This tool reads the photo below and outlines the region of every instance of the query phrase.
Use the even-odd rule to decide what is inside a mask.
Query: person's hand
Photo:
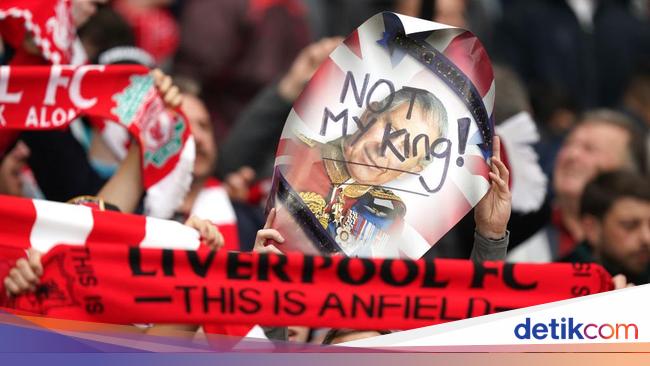
[[[4,279],[4,285],[8,296],[16,296],[24,293],[28,291],[34,291],[39,283],[43,272],[43,268],[41,262],[41,253],[33,249],[28,249],[28,259],[23,258],[19,259],[9,273]]]
[[[229,174],[226,177],[224,183],[225,188],[231,200],[242,202],[246,202],[250,195],[250,188],[255,178],[255,171],[251,168],[247,166],[244,166],[237,171]]]
[[[20,174],[25,165],[30,154],[29,148],[22,141],[18,141],[14,148],[6,154],[0,163],[0,194],[4,194],[18,196],[22,196],[22,182]]]
[[[218,250],[224,246],[225,241],[223,236],[218,229],[213,223],[208,220],[201,219],[198,217],[193,215],[188,218],[184,225],[194,228],[200,233],[201,240],[209,247],[214,250]]]
[[[284,239],[280,233],[276,230],[271,228],[271,226],[275,218],[276,214],[276,209],[272,208],[269,213],[264,228],[258,231],[256,237],[254,246],[253,251],[259,253],[273,253],[282,255],[283,253],[273,244],[266,244],[270,241],[272,241],[280,244],[284,242]]]
[[[180,106],[182,102],[182,95],[178,87],[173,84],[172,78],[164,73],[159,69],[155,69],[151,71],[151,75],[154,79],[154,83],[165,103],[169,108],[176,108]]]
[[[320,65],[329,55],[342,41],[343,37],[334,37],[330,38],[324,38],[317,42],[310,44],[301,51],[294,61],[290,69],[281,80],[278,85],[278,91],[281,97],[289,102],[293,102],[303,90],[306,84],[311,78]]]
[[[615,275],[617,276],[612,277],[612,282],[614,286],[614,289],[620,289],[632,287],[636,286],[632,283],[628,283],[627,280],[626,276],[622,274]]]
[[[489,173],[490,181],[490,187],[487,193],[475,207],[475,217],[476,229],[479,234],[488,239],[495,240],[502,239],[506,234],[507,226],[511,213],[511,202],[512,196],[508,185],[509,179],[509,172],[507,168],[500,158],[500,138],[494,135],[493,146],[493,156],[490,160],[491,170]]]

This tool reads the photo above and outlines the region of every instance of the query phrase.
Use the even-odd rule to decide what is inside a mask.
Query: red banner
[[[460,260],[425,260],[365,259],[340,256],[330,257],[311,257],[296,253],[285,256],[205,250],[191,251],[98,245],[85,247],[57,246],[43,258],[45,271],[38,290],[11,300],[6,306],[13,309],[58,318],[118,323],[200,323],[257,324],[280,326],[295,325],[365,329],[407,329],[456,320],[611,290],[611,278],[603,268],[594,264],[515,264],[496,262],[476,263]]]
[[[72,4],[70,0],[3,0],[0,6],[0,37],[15,49],[16,54],[12,60],[12,64],[27,64],[40,63],[41,59],[26,52],[24,48],[24,41],[28,36],[38,49],[43,60],[53,64],[70,64],[73,57],[73,47],[76,37],[76,32],[72,12]]]
[[[148,190],[164,180],[165,185],[156,191],[161,202],[166,196],[175,198],[179,203],[190,183],[194,154],[194,149],[186,144],[191,137],[190,130],[185,118],[180,112],[167,109],[159,95],[147,68],[142,66],[98,65],[88,65],[76,67],[55,65],[46,67],[0,67],[0,130],[47,130],[64,128],[80,114],[115,121],[128,130],[141,146],[144,188]],[[152,215],[160,217],[172,213],[176,205],[167,204]],[[154,200],[148,201],[155,207]]]

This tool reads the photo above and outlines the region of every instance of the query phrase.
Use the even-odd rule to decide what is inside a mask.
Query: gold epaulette
[[[377,187],[373,187],[368,193],[373,197],[376,198],[385,199],[393,201],[397,201],[402,202],[401,198],[395,194],[391,191],[387,189]]]
[[[299,140],[311,148],[317,145],[317,141],[308,137],[301,133],[295,133],[295,134]]]
[[[327,228],[329,220],[329,215],[325,212],[326,202],[324,198],[319,194],[312,192],[299,192],[300,197],[308,208],[314,215],[318,220],[324,228]]]

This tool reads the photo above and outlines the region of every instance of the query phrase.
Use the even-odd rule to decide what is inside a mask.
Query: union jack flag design
[[[353,256],[396,257],[419,258],[480,201],[489,188],[486,159],[490,156],[494,129],[492,118],[495,90],[494,78],[489,58],[480,41],[470,31],[392,13],[382,13],[372,17],[346,38],[322,64],[295,103],[286,122],[277,152],[273,189],[269,205],[279,210],[274,225],[287,239],[286,250],[299,250],[307,253],[340,252]]]

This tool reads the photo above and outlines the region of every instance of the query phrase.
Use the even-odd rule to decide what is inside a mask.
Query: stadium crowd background
[[[213,180],[226,189],[236,215],[239,250],[252,250],[257,231],[265,225],[263,209],[278,140],[292,104],[317,68],[341,40],[368,18],[382,11],[393,11],[472,30],[481,40],[492,59],[496,81],[495,121],[497,126],[524,111],[530,114],[541,137],[534,147],[538,157],[525,163],[539,166],[547,178],[535,183],[545,187],[544,199],[532,210],[514,211],[510,223],[510,259],[531,262],[560,261],[593,261],[603,264],[612,275],[625,274],[629,283],[644,284],[650,282],[650,185],[648,181],[650,130],[650,0],[436,0],[354,0],[121,0],[103,1],[79,0],[79,7],[89,18],[77,31],[91,63],[141,63],[169,74],[184,96],[182,108],[191,121],[197,143],[197,163],[194,174],[200,187]],[[66,202],[79,195],[96,195],[120,163],[88,124],[79,129],[44,133],[23,133],[18,141],[0,155],[0,193]],[[425,256],[467,258],[471,249],[472,217],[471,213]],[[288,337],[304,341],[309,338],[333,340],[339,334],[291,329]],[[198,191],[194,189],[177,215],[184,222]],[[5,45],[0,55],[3,64],[10,62],[14,51]],[[52,154],[65,156],[65,162],[52,162]]]

